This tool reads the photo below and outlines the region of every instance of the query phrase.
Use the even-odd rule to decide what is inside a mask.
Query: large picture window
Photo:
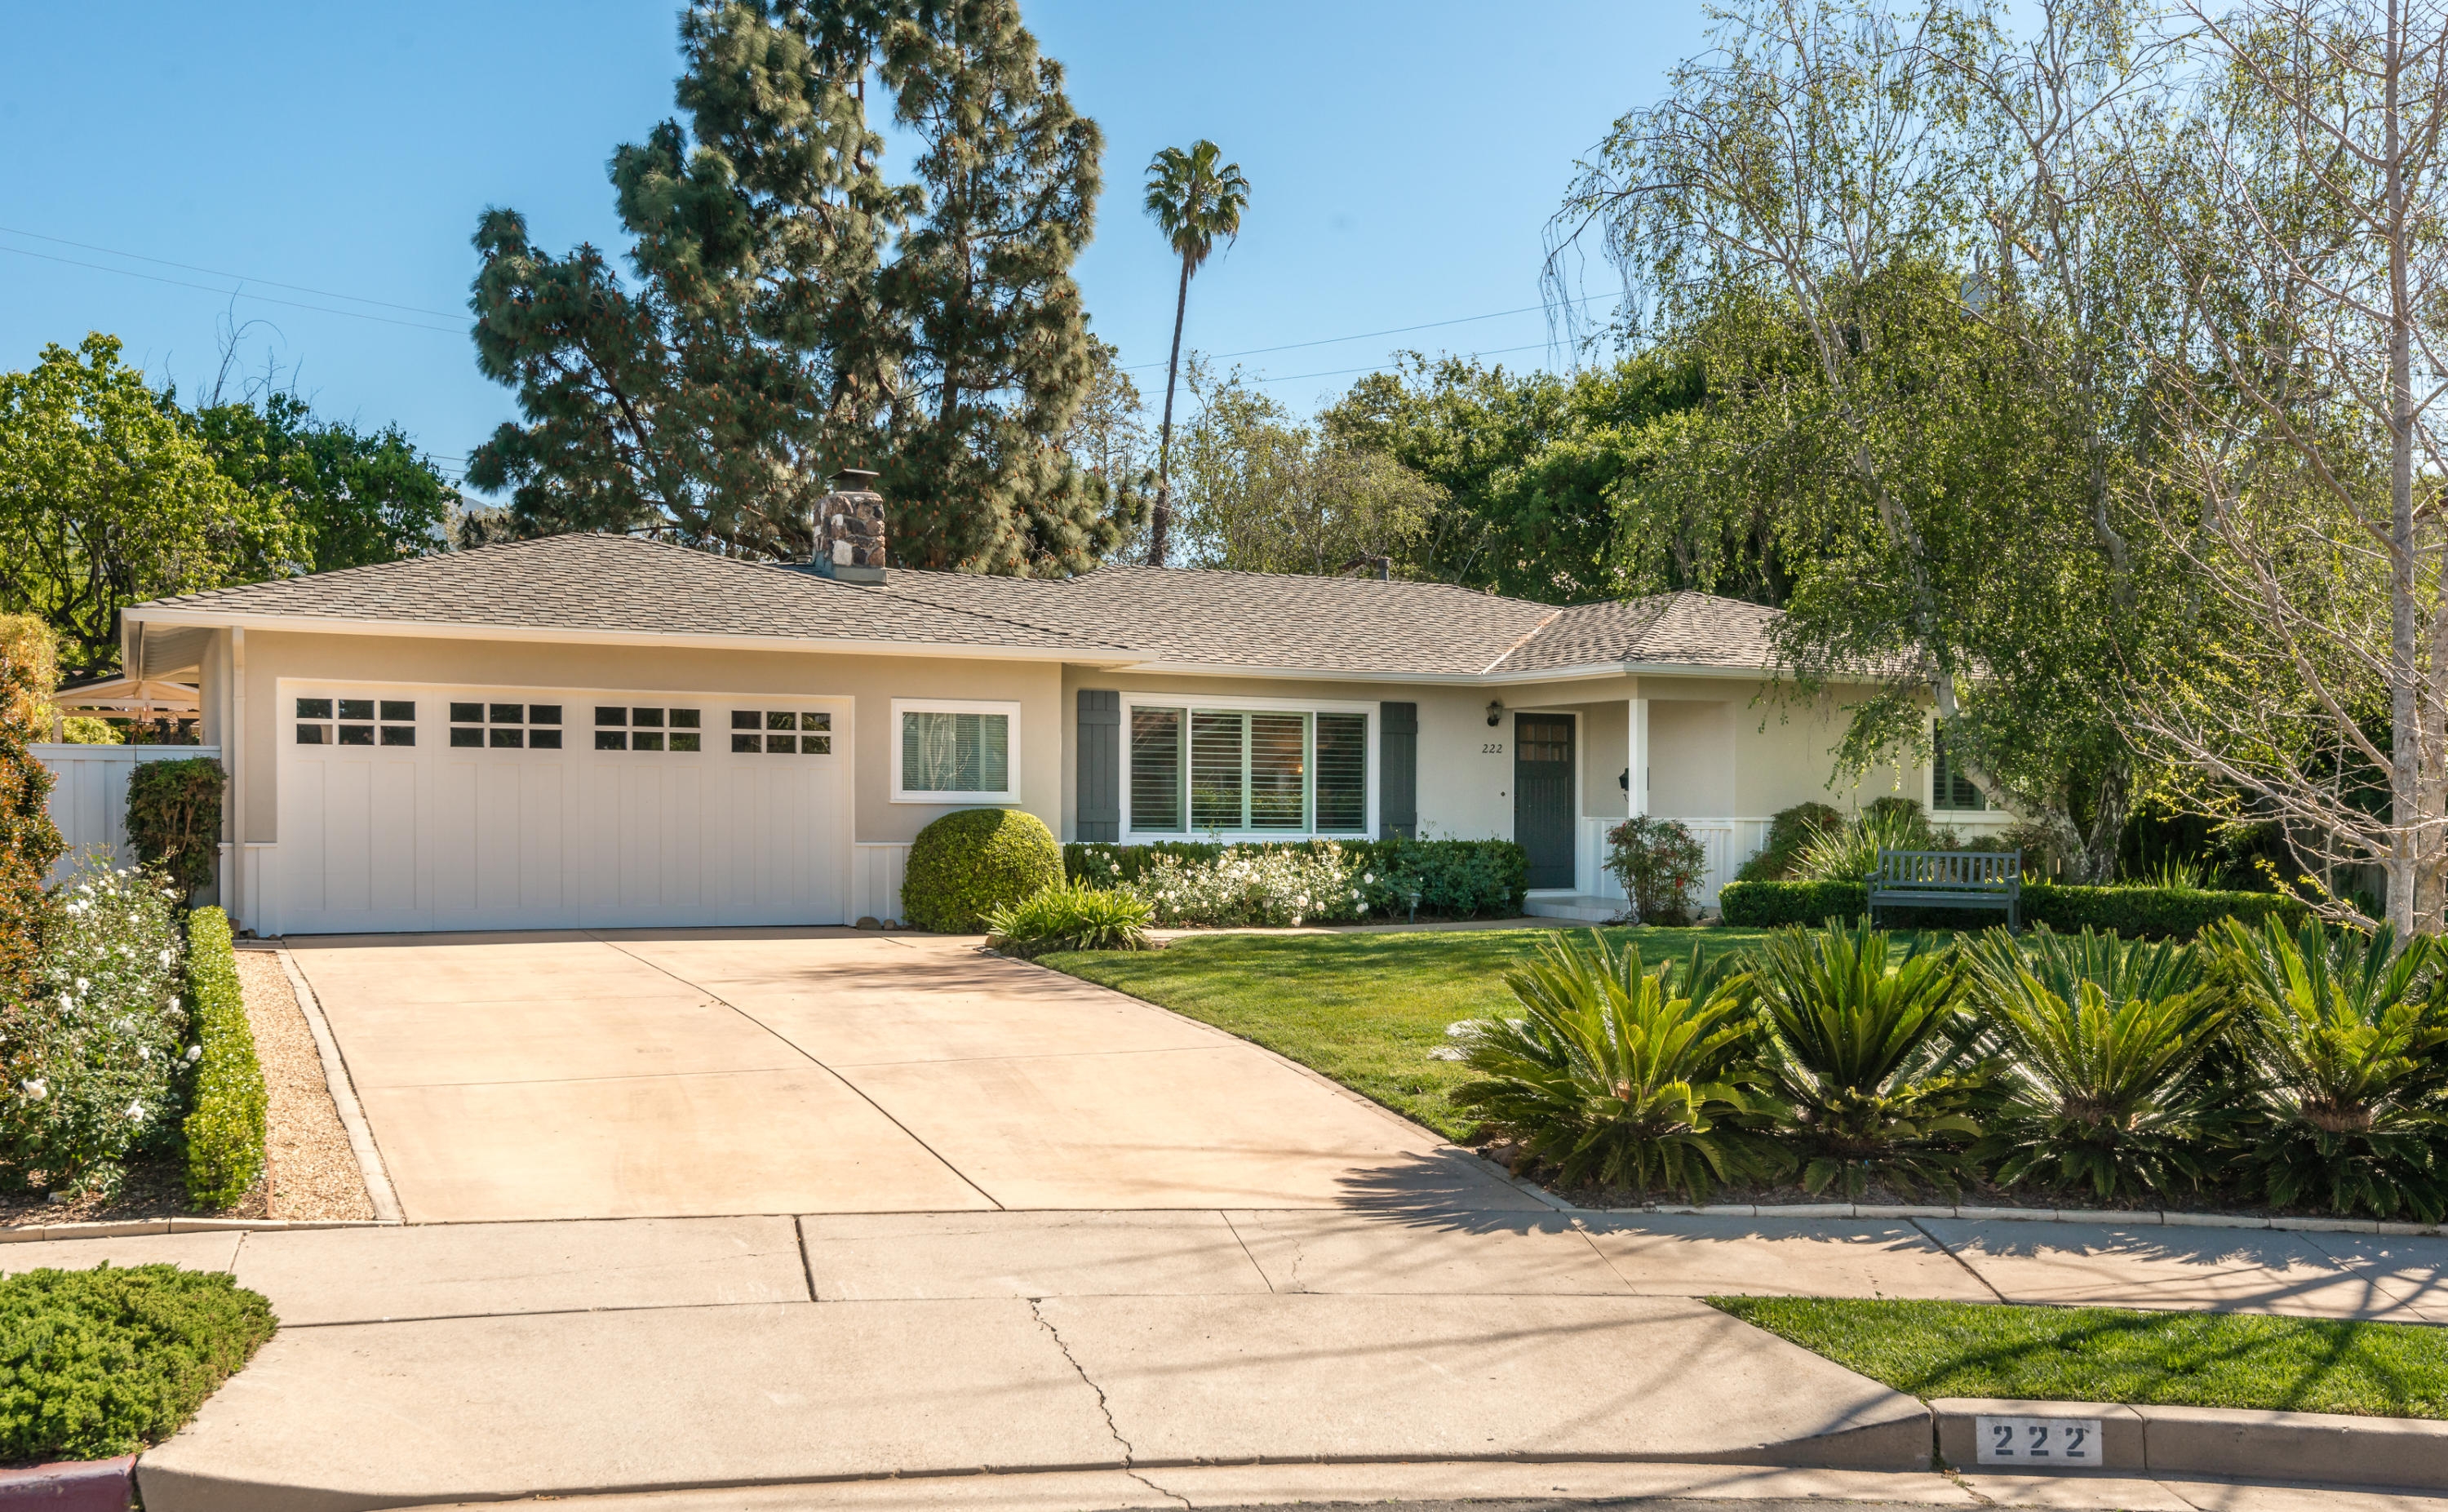
[[[1018,704],[999,702],[928,702],[895,699],[893,709],[896,743],[894,802],[1010,801],[1016,797]]]
[[[1366,833],[1367,824],[1367,716],[1358,712],[1132,706],[1129,717],[1129,828],[1133,833]]]

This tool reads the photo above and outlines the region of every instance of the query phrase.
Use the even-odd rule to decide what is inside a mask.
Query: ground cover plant
[[[2206,1312],[2171,1312],[1933,1301],[1720,1296],[1710,1304],[1883,1384],[1916,1396],[2081,1401],[2448,1419],[2448,1330],[2409,1325]]]
[[[1229,934],[1178,938],[1163,950],[1138,954],[1050,953],[1041,963],[1119,990],[1246,1038],[1305,1064],[1450,1139],[1469,1140],[1482,1120],[1451,1104],[1446,1094],[1470,1075],[1459,1060],[1430,1059],[1430,1051],[1456,1052],[1448,1025],[1508,1009],[1513,1001],[1503,976],[1534,958],[1549,928],[1477,928],[1446,931],[1289,935]],[[1651,960],[1685,956],[1696,944],[1712,962],[1763,938],[1745,930],[1632,928],[1602,931],[1608,940],[1635,943]]]
[[[0,1279],[0,1462],[22,1463],[105,1458],[156,1445],[177,1430],[276,1331],[275,1314],[262,1295],[237,1287],[228,1273],[183,1271],[164,1264],[115,1269],[105,1265],[90,1271],[39,1270]]]

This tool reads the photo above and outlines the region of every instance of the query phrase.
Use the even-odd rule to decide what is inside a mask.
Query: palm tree
[[[1170,520],[1169,449],[1187,293],[1191,278],[1211,255],[1216,237],[1235,240],[1250,187],[1237,163],[1217,164],[1221,150],[1211,141],[1200,140],[1186,150],[1170,146],[1160,150],[1149,163],[1145,205],[1182,260],[1159,445],[1159,484],[1152,520],[1149,565],[1165,565]]]

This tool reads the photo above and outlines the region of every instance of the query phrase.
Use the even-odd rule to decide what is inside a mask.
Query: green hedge
[[[162,1263],[117,1270],[105,1264],[88,1271],[38,1270],[0,1279],[0,1461],[12,1464],[99,1459],[139,1450],[168,1438],[274,1333],[277,1321],[264,1296],[238,1287],[227,1273],[185,1271]]]
[[[2071,933],[2088,928],[2132,938],[2190,939],[2209,923],[2231,916],[2250,926],[2275,915],[2292,929],[2308,919],[2308,909],[2301,901],[2276,893],[2066,886],[2026,881],[2019,914],[2024,926],[2044,924],[2057,932]],[[1750,928],[1815,927],[1829,917],[1850,920],[1866,910],[1867,888],[1860,882],[1733,882],[1720,890],[1720,907],[1725,924]],[[1993,909],[1882,909],[1879,922],[1901,928],[1976,928],[2002,922],[2002,914]]]
[[[191,1203],[207,1210],[230,1207],[251,1190],[264,1172],[267,1095],[241,994],[229,924],[220,908],[195,910],[189,920],[188,980],[194,1022],[201,1049],[190,1112],[183,1124],[187,1157],[186,1186]]]
[[[986,914],[1023,901],[1063,880],[1060,848],[1042,821],[1023,810],[990,808],[957,811],[926,825],[913,842],[901,892],[906,919],[923,929],[951,933],[983,932]]]
[[[217,758],[199,757],[137,764],[129,776],[124,830],[130,845],[143,865],[158,866],[190,893],[216,882],[226,775]]]
[[[1373,878],[1362,888],[1368,911],[1391,916],[1408,914],[1410,891],[1416,890],[1422,915],[1450,917],[1518,915],[1526,898],[1527,854],[1518,843],[1504,840],[1412,839],[1397,836],[1380,840],[1351,839],[1293,841],[1285,843],[1315,853],[1332,843],[1355,863],[1355,877]],[[1138,880],[1159,854],[1190,861],[1212,863],[1235,847],[1214,842],[1164,841],[1136,844],[1069,843],[1062,848],[1065,880],[1108,888]]]

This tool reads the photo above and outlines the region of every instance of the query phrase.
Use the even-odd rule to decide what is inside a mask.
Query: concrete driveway
[[[1106,989],[978,952],[975,940],[825,929],[734,929],[324,938],[291,942],[294,956],[325,1009],[407,1217],[412,1221],[1031,1209],[1310,1208],[1525,1209],[1539,1204],[1426,1131],[1250,1043]]]

